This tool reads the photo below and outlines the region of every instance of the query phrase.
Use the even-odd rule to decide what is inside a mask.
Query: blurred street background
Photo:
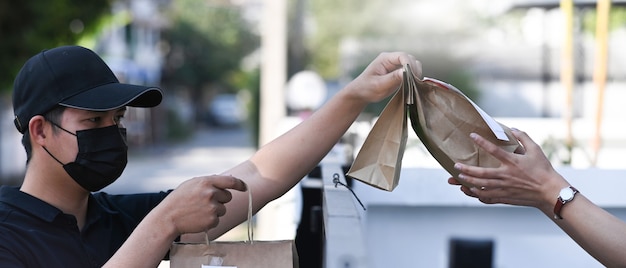
[[[25,161],[17,132],[13,131],[10,96],[13,78],[26,59],[44,49],[60,45],[77,44],[91,48],[101,55],[123,82],[161,86],[165,93],[164,103],[155,109],[129,109],[126,122],[131,147],[140,151],[152,147],[161,147],[191,138],[197,129],[241,126],[248,130],[250,146],[256,148],[279,134],[278,127],[289,117],[304,118],[355,76],[380,52],[399,50],[414,54],[424,65],[424,76],[433,77],[455,85],[487,112],[507,125],[518,124],[542,145],[555,164],[584,168],[592,167],[615,168],[615,150],[626,148],[626,130],[622,123],[626,108],[622,103],[626,96],[626,53],[621,48],[626,40],[626,13],[623,1],[597,1],[501,0],[442,1],[372,0],[365,4],[360,1],[260,0],[142,0],[88,1],[53,0],[49,1],[15,2],[3,1],[0,5],[1,30],[0,104],[0,183],[19,184]],[[369,124],[387,102],[383,101],[367,108],[359,120]],[[50,6],[60,7],[54,17],[47,14]],[[547,129],[534,124],[553,126]]]
[[[11,91],[14,77],[28,58],[44,49],[64,45],[81,45],[97,51],[123,82],[159,86],[164,90],[165,102],[153,109],[129,109],[126,118],[131,159],[122,177],[104,190],[113,193],[149,192],[169,189],[194,176],[218,173],[246,159],[259,147],[305,118],[361,72],[376,55],[384,51],[407,51],[422,62],[425,76],[448,82],[461,90],[489,114],[505,125],[526,131],[541,146],[556,167],[584,170],[622,170],[626,167],[621,160],[626,152],[626,49],[626,1],[590,0],[341,0],[35,0],[31,1],[0,1],[0,184],[20,185],[26,157],[12,122]],[[258,235],[274,239],[293,238],[298,213],[298,193],[288,193],[276,206],[291,212],[257,219],[258,226],[273,226]],[[387,102],[383,101],[368,106],[345,137],[348,158],[357,153],[374,120]],[[410,136],[403,168],[440,168],[415,136]]]
[[[134,152],[130,155],[129,164],[120,178],[113,184],[102,190],[110,193],[117,194],[160,191],[175,188],[185,180],[194,177],[221,173],[227,169],[246,160],[254,151],[251,140],[249,130],[244,128],[198,128],[189,139],[174,144],[155,146]]]

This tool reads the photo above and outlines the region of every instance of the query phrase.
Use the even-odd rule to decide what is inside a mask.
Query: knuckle
[[[211,219],[208,225],[208,229],[211,229],[217,227],[219,224],[219,218],[217,217],[215,217]]]

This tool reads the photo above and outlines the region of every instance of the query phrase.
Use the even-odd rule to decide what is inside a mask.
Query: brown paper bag
[[[520,144],[512,135],[509,128],[497,122],[483,111],[460,91],[449,84],[430,78],[422,80],[415,78],[408,64],[404,71],[404,80],[400,89],[384,109],[379,118],[368,135],[352,166],[346,175],[381,189],[391,191],[397,186],[406,142],[406,126],[396,122],[401,121],[406,122],[407,110],[410,117],[412,128],[429,152],[447,172],[456,178],[458,171],[453,167],[456,162],[485,167],[495,167],[499,165],[499,161],[476,145],[469,137],[470,132],[477,133],[509,152],[513,152],[519,148]],[[391,146],[397,139],[405,142],[400,146]],[[400,102],[396,99],[398,95],[405,97],[404,102]],[[397,118],[391,119],[382,115],[392,114]],[[388,163],[393,155],[396,163]],[[381,137],[380,133],[388,134]],[[380,122],[387,119],[389,122]]]
[[[459,173],[454,167],[454,163],[458,162],[474,166],[489,167],[496,167],[500,165],[500,161],[475,144],[469,137],[469,133],[476,133],[508,152],[514,152],[521,146],[509,128],[495,121],[470,100],[462,92],[450,85],[433,79],[426,79],[422,81],[416,80],[417,90],[415,105],[409,105],[409,111],[412,127],[429,152],[451,176],[457,177]]]
[[[359,154],[350,169],[347,175],[351,177],[356,178],[376,187],[389,191],[395,188],[398,183],[401,164],[407,140],[407,114],[404,91],[398,90],[383,110],[366,139],[361,149]]]
[[[175,268],[199,268],[220,267],[224,266],[242,268],[275,268],[280,267],[291,268],[295,268],[299,267],[299,261],[294,240],[260,241],[253,240],[253,233],[251,225],[252,211],[252,197],[250,191],[248,191],[249,195],[248,218],[247,224],[248,230],[248,241],[216,241],[210,242],[207,235],[206,243],[184,243],[174,242],[170,248],[170,267]]]
[[[255,241],[251,242],[245,241],[215,241],[217,242],[188,244],[182,243],[173,243],[170,250],[170,267],[175,268],[198,268],[216,266],[228,266],[242,268],[253,268],[298,267],[298,259],[294,241],[292,240],[280,240],[278,241]]]

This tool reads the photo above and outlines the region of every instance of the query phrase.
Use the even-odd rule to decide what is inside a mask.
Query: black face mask
[[[75,161],[65,164],[61,162],[48,151],[47,148],[43,147],[49,155],[62,165],[66,171],[80,186],[89,191],[95,192],[100,190],[114,182],[122,173],[127,163],[127,154],[128,148],[126,142],[126,129],[113,125],[108,127],[91,129],[78,131],[74,134],[54,123],[53,124],[68,133],[77,137],[78,145],[78,152]]]

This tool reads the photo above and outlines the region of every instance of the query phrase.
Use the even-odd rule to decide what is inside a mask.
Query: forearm
[[[626,266],[626,255],[623,253],[626,248],[626,223],[596,205],[585,197],[584,193],[579,193],[574,196],[574,199],[563,206],[560,213],[563,219],[554,219],[554,209],[558,194],[561,189],[570,185],[560,174],[552,171],[552,175],[543,180],[541,199],[541,203],[538,207],[575,241],[591,255],[603,264],[609,267],[622,267]]]
[[[252,194],[254,213],[268,202],[282,195],[296,184],[322,160],[343,135],[362,111],[369,103],[379,101],[393,93],[398,87],[402,79],[402,72],[401,67],[410,64],[413,68],[416,76],[421,77],[421,65],[411,56],[401,52],[382,53],[354,80],[332,98],[312,115],[298,125],[259,149],[249,160],[225,172],[243,180],[247,183]],[[248,197],[243,193],[233,193],[233,200],[226,205],[228,212],[220,220],[220,224],[215,228],[209,230],[209,237],[213,238],[220,235],[228,229],[245,220]]]
[[[573,200],[563,207],[561,214],[564,219],[556,220],[553,219],[558,226],[563,230],[585,250],[604,265],[608,267],[626,267],[626,254],[623,253],[626,248],[626,223],[594,204],[582,194],[577,194]],[[544,211],[551,218],[553,218],[553,213]]]
[[[103,267],[157,267],[169,249],[171,244],[178,235],[161,219],[154,213],[150,213],[137,227],[121,247]]]
[[[367,102],[349,94],[352,89],[346,88],[338,93],[327,103],[306,120],[286,133],[261,148],[251,159],[264,178],[282,180],[286,178],[293,178],[283,189],[288,189],[320,162],[323,158],[338,141],[367,104]]]

